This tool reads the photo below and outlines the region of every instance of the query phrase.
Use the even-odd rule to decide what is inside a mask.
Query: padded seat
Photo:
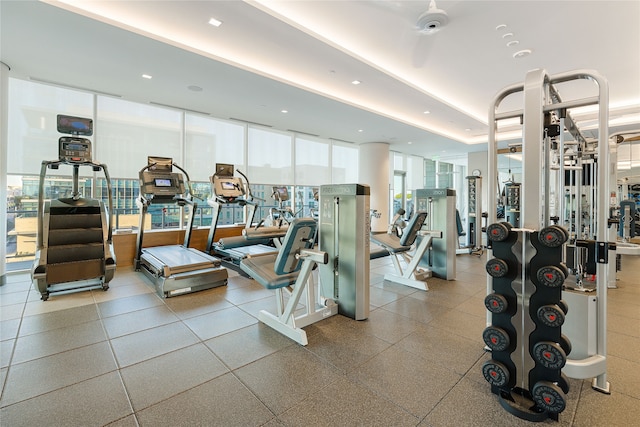
[[[293,285],[298,277],[299,271],[280,275],[275,273],[275,265],[277,254],[267,254],[249,257],[241,261],[241,269],[267,289],[276,289]]]
[[[395,274],[389,273],[385,274],[384,279],[389,281],[423,290],[428,290],[427,286],[423,279],[429,276],[431,272],[418,267],[418,265],[424,255],[431,245],[431,241],[433,237],[442,237],[442,232],[427,231],[419,244],[415,245],[415,252],[412,254],[408,253],[414,245],[427,217],[427,211],[418,211],[409,222],[402,236],[398,238],[396,235],[384,233],[371,235],[371,240],[386,249],[391,256],[396,271]],[[399,255],[406,261],[407,265],[404,273],[399,259]]]
[[[371,239],[378,244],[384,247],[391,253],[396,253],[405,252],[411,249],[412,246],[415,242],[418,234],[425,222],[427,217],[427,211],[418,211],[411,219],[408,224],[405,231],[401,237],[398,237],[393,234],[382,233],[372,235]]]
[[[277,254],[266,254],[249,257],[242,260],[239,267],[251,277],[266,288],[275,290],[276,302],[276,313],[270,313],[264,310],[260,311],[258,318],[262,322],[288,337],[303,345],[307,345],[308,341],[303,327],[337,314],[337,306],[334,301],[321,295],[315,296],[312,270],[317,263],[328,264],[328,253],[313,249],[317,222],[311,218],[297,218],[291,222]],[[303,310],[298,310],[298,303],[304,294],[306,297]],[[285,297],[287,293],[289,297],[285,305]],[[318,287],[319,293],[322,287]]]

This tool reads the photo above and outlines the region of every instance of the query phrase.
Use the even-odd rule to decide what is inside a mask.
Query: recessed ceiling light
[[[465,128],[465,131],[470,132],[471,130],[471,128]]]
[[[408,141],[408,144],[411,145],[412,143],[412,141]]]
[[[430,114],[431,112],[428,110],[426,110],[422,113],[426,114]]]
[[[513,40],[506,43],[507,48],[508,47],[514,46],[519,44],[519,41],[517,40]]]
[[[513,37],[514,34],[510,32],[508,33],[506,33],[502,35],[502,38],[508,38]]]
[[[141,77],[145,79],[152,79],[152,76],[148,74],[142,74],[142,76]]]
[[[187,87],[189,91],[200,92],[204,89],[203,88],[196,85],[191,85]]]
[[[520,58],[525,57],[531,54],[533,52],[529,49],[523,49],[513,54],[513,58]]]
[[[355,80],[351,82],[352,84],[357,85],[361,84],[361,81],[357,80]]]
[[[284,109],[280,111],[283,113],[288,113],[288,110]]]
[[[495,29],[499,31],[500,30],[504,29],[508,26],[505,24],[500,24],[495,27]]]
[[[359,129],[358,132],[363,132],[363,129]]]
[[[213,26],[216,27],[218,27],[222,25],[222,21],[216,19],[212,17],[212,18],[209,19],[208,23]]]

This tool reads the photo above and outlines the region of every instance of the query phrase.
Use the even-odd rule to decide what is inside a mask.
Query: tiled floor
[[[257,322],[257,312],[274,306],[273,294],[250,280],[233,274],[227,287],[161,300],[140,274],[127,269],[119,269],[109,291],[86,291],[54,296],[42,303],[25,274],[11,275],[0,289],[1,315],[1,375],[0,426],[274,426],[375,425],[386,426],[516,426],[529,424],[504,411],[479,370],[487,357],[481,337],[485,324],[484,298],[486,285],[483,258],[459,255],[457,281],[430,280],[428,293],[382,281],[382,274],[391,268],[389,257],[371,261],[371,312],[368,320],[358,322],[338,315],[307,327],[309,345],[304,348]],[[618,289],[609,289],[608,360],[611,396],[592,391],[589,380],[572,380],[567,409],[559,415],[561,426],[636,426],[640,417],[640,259],[624,258]]]

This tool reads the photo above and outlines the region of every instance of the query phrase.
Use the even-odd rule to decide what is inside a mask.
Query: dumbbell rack
[[[568,238],[567,231],[558,226],[546,227],[539,232],[525,229],[514,229],[508,222],[492,223],[486,230],[494,257],[487,262],[486,269],[492,280],[493,291],[485,299],[485,305],[491,314],[491,324],[483,331],[483,339],[493,357],[482,366],[484,378],[491,384],[493,393],[498,395],[502,406],[509,412],[527,421],[542,421],[547,418],[558,419],[558,414],[564,410],[566,405],[566,395],[569,391],[568,379],[560,372],[572,348],[568,338],[560,333],[567,311],[567,305],[561,299],[562,285],[568,273],[562,261],[562,246]]]

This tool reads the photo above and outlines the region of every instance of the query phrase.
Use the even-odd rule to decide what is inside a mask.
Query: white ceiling
[[[120,96],[125,99],[172,106],[225,118],[230,118],[356,143],[380,141],[390,143],[393,150],[425,156],[447,158],[463,152],[486,150],[487,114],[495,95],[506,86],[523,81],[527,71],[542,67],[550,74],[579,69],[596,70],[609,80],[612,131],[639,126],[640,112],[640,1],[437,1],[437,7],[447,12],[450,22],[434,34],[423,34],[415,27],[419,16],[428,9],[429,1],[86,1],[4,1],[0,1],[1,61],[11,66],[11,75]],[[561,93],[569,99],[592,96],[596,90],[587,84],[565,87]],[[513,58],[515,51],[530,48],[530,56]],[[224,23],[217,29],[206,22],[213,16]],[[140,77],[145,73],[154,77],[149,80]],[[519,41],[515,46],[506,46],[509,41]]]

